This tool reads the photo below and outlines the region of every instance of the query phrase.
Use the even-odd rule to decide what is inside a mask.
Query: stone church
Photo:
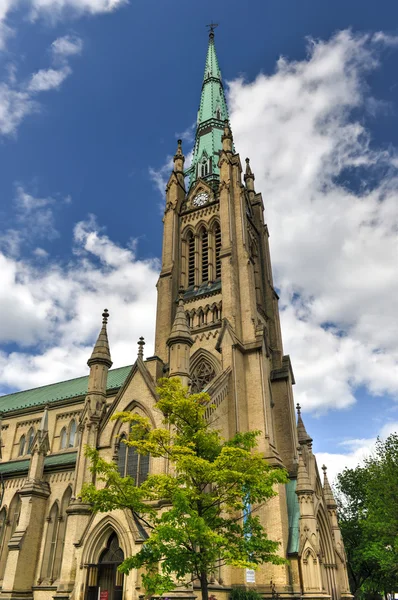
[[[287,468],[290,483],[280,486],[277,495],[261,508],[261,518],[270,538],[279,542],[279,553],[288,560],[283,566],[266,564],[255,571],[225,567],[215,570],[210,591],[218,600],[228,600],[232,586],[247,586],[270,598],[305,598],[313,600],[350,598],[345,553],[336,514],[336,503],[325,471],[322,479],[299,408],[296,418],[293,399],[294,376],[289,356],[283,353],[277,294],[274,287],[262,196],[256,190],[249,159],[242,162],[234,147],[222,81],[211,29],[203,79],[192,164],[184,171],[184,157],[180,140],[174,158],[174,167],[166,187],[162,264],[157,287],[158,299],[156,321],[155,356],[144,357],[144,340],[140,338],[137,359],[133,365],[113,369],[107,333],[108,311],[104,312],[100,333],[88,363],[88,376],[0,397],[1,424],[0,505],[0,600],[135,600],[144,594],[140,572],[132,571],[127,577],[116,570],[122,559],[139,551],[148,534],[127,510],[96,515],[78,498],[83,484],[93,479],[83,448],[88,445],[98,448],[104,458],[116,462],[121,473],[134,478],[138,486],[151,473],[167,469],[163,459],[140,456],[122,442],[127,425],[110,420],[115,411],[135,411],[150,418],[154,428],[162,422],[156,407],[156,381],[163,376],[178,377],[193,390],[206,390],[212,399],[219,429],[226,438],[238,431],[260,430],[259,449],[270,464]],[[200,592],[195,585],[182,596],[196,598]]]

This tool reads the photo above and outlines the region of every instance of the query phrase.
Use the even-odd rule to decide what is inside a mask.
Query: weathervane
[[[214,29],[220,24],[216,23],[213,23],[213,22],[205,26],[209,29],[209,36],[214,36]]]

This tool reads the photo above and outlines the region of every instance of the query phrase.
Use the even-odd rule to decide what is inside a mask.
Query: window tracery
[[[191,374],[191,393],[199,393],[215,378],[216,372],[214,367],[208,359],[202,358],[194,368]]]

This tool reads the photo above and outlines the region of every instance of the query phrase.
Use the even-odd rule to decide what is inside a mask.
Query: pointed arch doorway
[[[86,600],[122,600],[123,592],[123,585],[124,575],[116,568],[124,561],[124,555],[123,551],[120,547],[117,535],[114,531],[109,537],[106,547],[100,554],[98,564],[89,566]]]

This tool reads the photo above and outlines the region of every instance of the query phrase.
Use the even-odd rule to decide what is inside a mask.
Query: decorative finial
[[[183,287],[181,286],[179,287],[178,296],[178,303],[183,302],[184,298],[185,291]]]
[[[106,325],[108,321],[109,315],[108,309],[105,308],[103,313],[102,314],[103,319],[102,323]]]
[[[296,407],[298,416],[302,415],[301,414],[301,407],[299,403],[297,403]]]
[[[141,336],[139,339],[138,344],[139,349],[138,350],[138,357],[142,359],[143,359],[144,353],[144,346],[145,344],[144,337]]]
[[[326,477],[327,467],[324,463],[324,465],[322,465],[322,469],[324,473],[324,477],[325,475]]]
[[[217,23],[213,23],[213,22],[205,26],[209,29],[209,38],[212,39],[214,38],[214,29],[219,26],[218,25]]]

